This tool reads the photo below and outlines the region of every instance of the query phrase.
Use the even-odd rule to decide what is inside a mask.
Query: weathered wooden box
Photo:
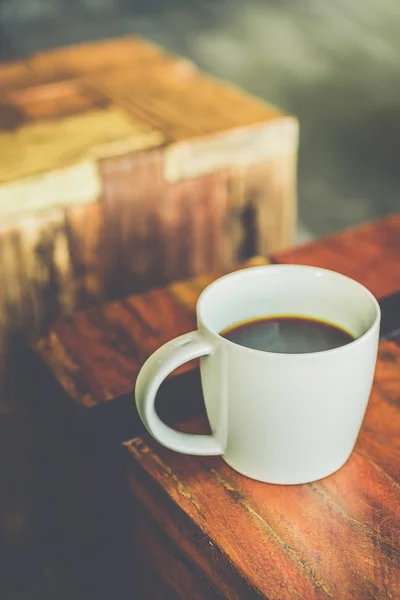
[[[295,225],[295,178],[298,131],[296,119],[224,83],[203,75],[190,62],[171,56],[138,38],[128,38],[67,48],[36,55],[24,61],[0,65],[0,291],[0,330],[38,332],[54,319],[77,308],[211,270],[225,268],[253,254],[268,254],[292,243]]]

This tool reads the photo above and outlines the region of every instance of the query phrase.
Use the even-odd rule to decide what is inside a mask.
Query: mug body
[[[366,288],[345,276],[319,268],[293,265],[274,265],[243,270],[226,276],[213,283],[202,293],[197,306],[198,329],[201,335],[210,342],[213,352],[201,359],[201,377],[207,413],[215,437],[222,448],[224,460],[237,471],[252,478],[271,483],[294,484],[313,481],[326,476],[340,468],[351,454],[363,420],[373,380],[379,337],[380,312],[378,302]],[[275,315],[286,315],[315,318],[337,325],[352,334],[355,340],[341,347],[326,351],[301,354],[280,354],[246,348],[224,338],[219,333],[231,326],[248,320]]]

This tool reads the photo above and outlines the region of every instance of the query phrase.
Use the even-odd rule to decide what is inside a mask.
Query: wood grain
[[[161,447],[148,436],[137,438],[126,445],[131,458],[129,480],[132,492],[143,504],[160,527],[183,553],[186,561],[192,561],[194,569],[201,569],[213,593],[208,598],[230,597],[287,598],[397,598],[400,592],[400,462],[398,436],[400,425],[400,346],[386,341],[381,346],[375,384],[361,434],[354,453],[344,467],[335,474],[312,484],[297,486],[277,486],[259,483],[239,475],[218,458],[204,459],[183,456]],[[201,419],[180,427],[186,431],[207,432]],[[237,591],[241,576],[248,587],[248,597]],[[190,533],[184,524],[190,520]]]
[[[400,215],[393,215],[380,221],[368,224],[333,235],[318,242],[282,252],[272,256],[273,261],[281,263],[307,264],[335,270],[355,279],[367,287],[378,297],[382,297],[398,290],[400,285]]]
[[[138,588],[146,591],[148,600],[163,598],[163,596],[151,595],[152,589],[149,585],[149,579],[158,584],[162,583],[168,598],[181,599],[202,600],[210,596],[212,591],[202,577],[195,572],[192,565],[166,535],[163,535],[158,526],[149,516],[148,512],[137,506],[135,523],[137,534],[136,540],[139,569],[139,574]]]
[[[144,77],[141,70],[127,70],[122,81],[120,72],[106,78],[94,76],[88,84],[106,97],[119,98],[122,106],[137,119],[149,123],[153,127],[163,132],[168,140],[176,142],[194,137],[212,134],[221,131],[228,131],[233,128],[250,126],[256,123],[265,123],[278,117],[282,118],[282,111],[249,96],[245,97],[242,91],[231,86],[202,75],[193,68],[184,68],[180,66],[173,72],[181,76],[171,78],[171,72],[164,68],[159,70],[156,77]],[[200,103],[198,93],[202,93]],[[244,101],[246,110],[242,110]]]

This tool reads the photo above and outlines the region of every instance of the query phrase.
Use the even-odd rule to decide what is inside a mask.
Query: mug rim
[[[380,307],[377,299],[368,288],[354,279],[348,276],[333,270],[308,265],[290,264],[267,264],[250,267],[246,267],[222,276],[212,282],[203,290],[198,299],[196,305],[196,313],[198,324],[202,326],[208,333],[217,338],[220,343],[225,343],[239,351],[253,354],[266,356],[300,358],[304,360],[313,357],[335,353],[349,351],[369,339],[380,325],[381,313]],[[223,336],[208,325],[203,317],[201,310],[201,306],[204,301],[204,297],[208,294],[213,287],[224,281],[231,279],[248,277],[247,273],[261,272],[272,269],[283,270],[301,270],[316,273],[326,274],[340,279],[349,281],[357,286],[361,292],[365,294],[373,303],[375,310],[375,317],[372,323],[367,330],[360,336],[351,341],[345,345],[330,349],[304,353],[285,353],[273,352],[246,347],[231,341]]]

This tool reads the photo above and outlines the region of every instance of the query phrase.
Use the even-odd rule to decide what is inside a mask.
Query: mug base
[[[221,457],[231,469],[250,479],[264,483],[275,485],[301,485],[309,483],[313,483],[322,480],[338,471],[347,463],[353,453],[351,452],[349,456],[342,462],[337,466],[331,469],[323,474],[319,474],[314,477],[308,478],[301,478],[290,480],[290,481],[286,478],[281,479],[277,478],[265,478],[258,476],[253,475],[240,469],[233,466],[231,462],[223,454]]]

